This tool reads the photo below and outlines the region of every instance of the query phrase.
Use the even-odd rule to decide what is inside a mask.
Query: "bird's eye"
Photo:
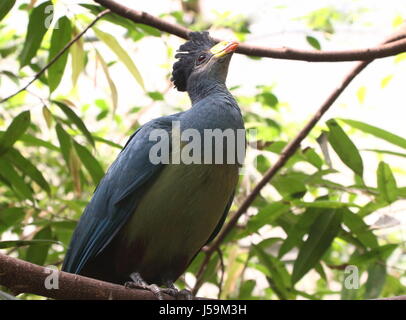
[[[206,55],[204,54],[200,54],[196,60],[196,65],[198,65],[202,63],[206,58]]]

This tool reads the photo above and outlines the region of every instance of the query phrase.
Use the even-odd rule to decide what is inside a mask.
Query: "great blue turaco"
[[[152,130],[162,129],[172,134],[174,120],[180,123],[180,132],[192,128],[203,134],[205,129],[245,130],[240,108],[225,84],[231,57],[239,44],[234,41],[224,41],[217,43],[205,32],[189,32],[189,40],[180,46],[175,56],[178,60],[173,64],[172,81],[178,91],[187,91],[193,106],[186,111],[152,120],[139,127],[130,138],[97,187],[75,230],[61,270],[123,285],[131,279],[142,288],[150,288],[150,284],[175,290],[173,283],[182,275],[198,252],[215,237],[222,227],[232,203],[239,176],[240,162],[219,164],[151,163],[150,150],[157,142],[150,139]],[[229,144],[224,143],[222,152],[226,153]]]

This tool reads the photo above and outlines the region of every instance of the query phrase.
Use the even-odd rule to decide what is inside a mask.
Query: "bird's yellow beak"
[[[211,53],[217,58],[219,58],[226,55],[227,54],[234,52],[237,48],[239,44],[238,42],[234,41],[222,41],[214,46],[210,49],[210,53]]]

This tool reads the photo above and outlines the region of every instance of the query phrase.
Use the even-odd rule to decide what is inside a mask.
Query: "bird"
[[[239,169],[242,165],[241,157],[231,163],[212,161],[208,163],[201,161],[174,163],[175,153],[183,150],[191,140],[182,141],[179,150],[175,151],[173,139],[175,122],[181,134],[189,129],[204,135],[209,130],[230,130],[234,133],[245,129],[242,114],[237,102],[225,84],[231,58],[239,43],[235,41],[215,41],[207,31],[189,33],[187,42],[181,44],[175,56],[171,80],[178,91],[188,93],[192,106],[185,111],[151,120],[138,128],[131,136],[96,188],[75,229],[63,263],[62,270],[68,272],[118,284],[133,282],[136,286],[156,292],[163,288],[176,291],[174,283],[185,271],[201,249],[215,238],[224,223],[233,201],[239,178]],[[151,151],[158,142],[150,137],[153,132],[168,133],[168,137],[162,136],[160,142],[168,142],[171,161],[151,162]],[[211,146],[212,152],[227,153],[236,146],[227,144],[228,138],[223,137],[224,144]],[[196,144],[204,149],[203,139]]]

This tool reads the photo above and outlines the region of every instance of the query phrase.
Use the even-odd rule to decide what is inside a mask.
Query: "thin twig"
[[[10,99],[20,93],[24,91],[33,83],[51,66],[78,40],[99,20],[104,16],[112,11],[108,10],[110,9],[106,9],[98,14],[94,20],[81,32],[78,34],[67,43],[62,50],[47,63],[39,72],[35,74],[34,78],[28,82],[25,86],[19,89],[19,90],[5,98],[1,100],[0,99],[0,103],[2,103]]]

